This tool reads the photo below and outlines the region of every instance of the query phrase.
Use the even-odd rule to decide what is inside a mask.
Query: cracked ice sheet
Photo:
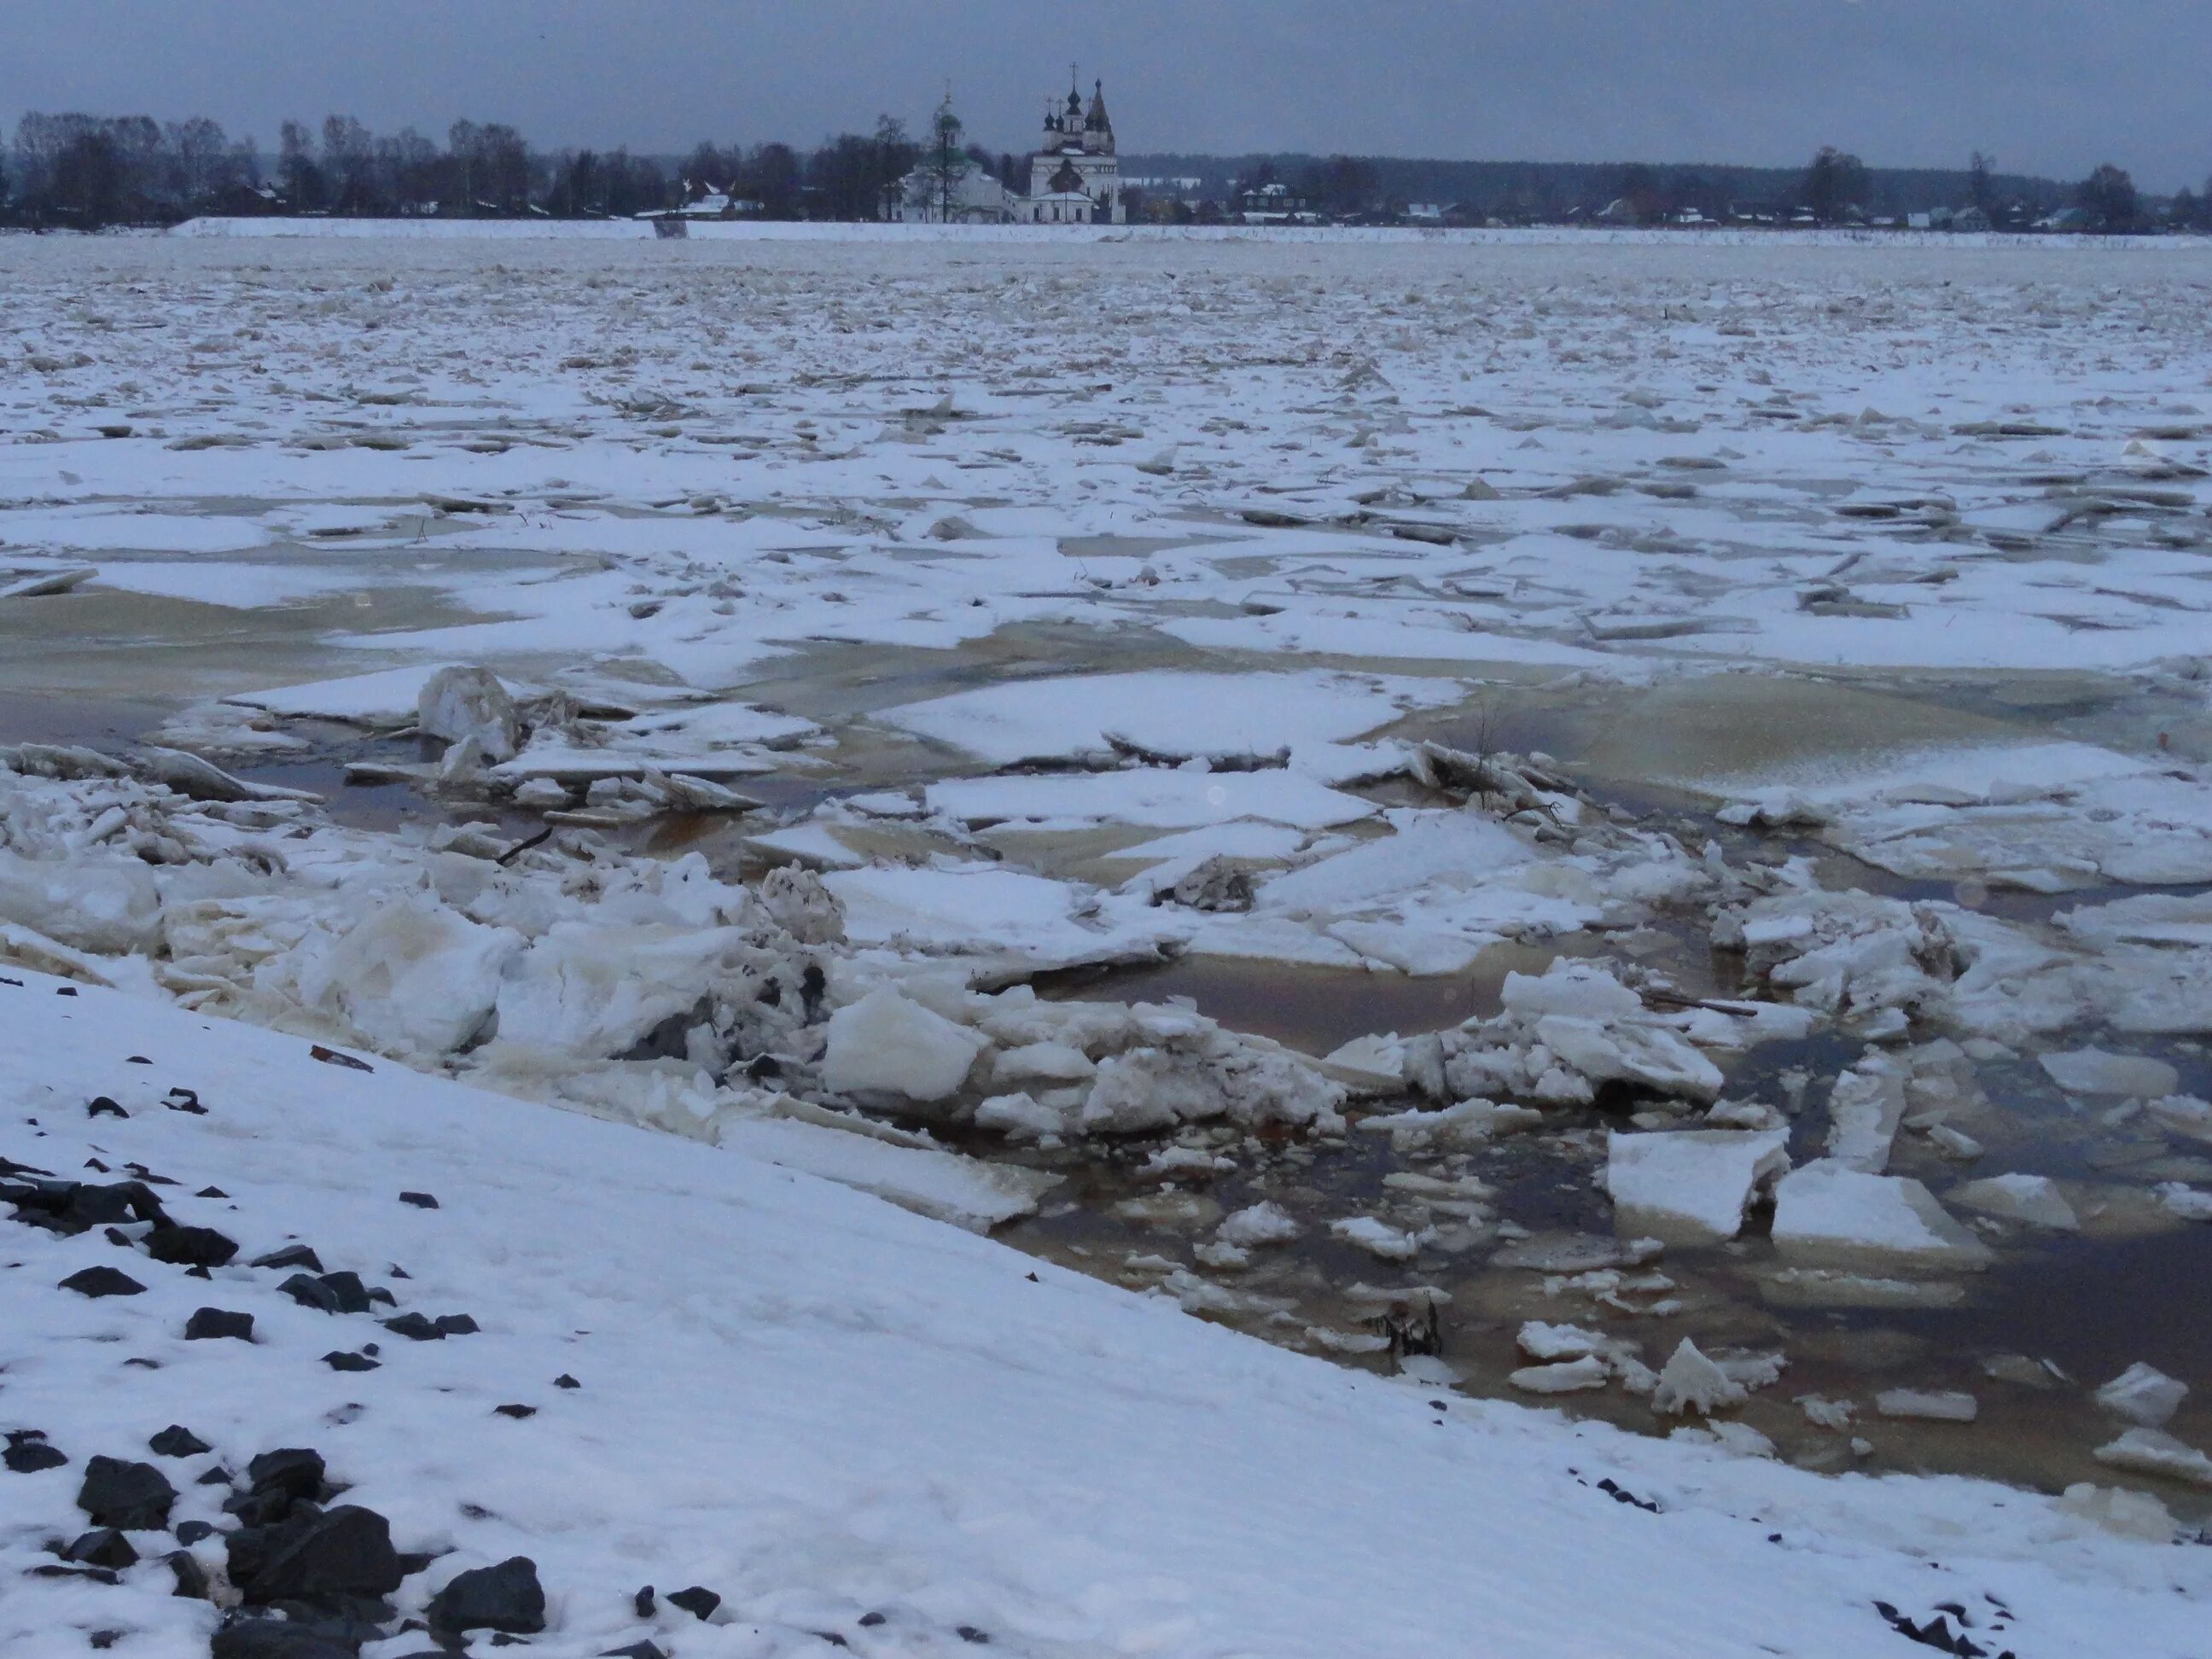
[[[1286,770],[1224,773],[1138,768],[1074,775],[970,779],[932,785],[926,790],[928,808],[950,813],[973,826],[1060,831],[1111,823],[1158,829],[1183,829],[1249,819],[1307,830],[1334,827],[1373,816],[1379,807]]]
[[[1452,706],[1468,693],[1462,683],[1318,672],[1232,675],[1164,671],[1030,680],[988,687],[884,711],[879,720],[1006,768],[1027,761],[1111,755],[1109,736],[1124,738],[1144,748],[1175,756],[1269,754],[1288,744],[1294,769],[1314,763],[1324,775],[1342,775],[1341,745],[1415,711]]]
[[[1099,893],[1080,885],[991,865],[922,869],[876,866],[830,872],[822,879],[845,907],[846,937],[854,945],[975,959],[977,973],[1016,966],[1035,972],[1095,962],[1146,958],[1188,936],[1192,923],[1178,912],[1155,908],[1142,896]]]
[[[2106,749],[2072,742],[1929,750],[1867,764],[1843,763],[1769,775],[1757,783],[1741,777],[1686,780],[1692,787],[1725,797],[1758,799],[1762,787],[1786,790],[1833,815],[1823,837],[1848,853],[1902,876],[1937,879],[1976,877],[2047,892],[2110,884],[2163,884],[2212,881],[2212,793],[2193,767],[2136,758]]]

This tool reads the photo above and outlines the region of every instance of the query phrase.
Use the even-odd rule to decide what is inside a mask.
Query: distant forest
[[[1245,182],[1266,176],[1328,202],[1330,178],[1351,170],[1355,191],[1366,190],[1385,208],[1427,204],[1467,215],[1538,220],[1562,218],[1577,209],[1591,215],[1618,200],[1644,198],[1654,215],[1694,207],[1716,218],[1731,206],[1779,209],[1804,204],[1808,169],[1698,164],[1468,161],[1382,157],[1323,157],[1296,153],[1224,156],[1165,152],[1121,156],[1125,176],[1201,179],[1195,196],[1224,199]],[[1864,210],[1874,216],[1899,216],[1965,206],[1977,200],[1977,178],[1971,170],[1867,168]],[[2075,183],[1990,170],[1978,189],[1998,202],[2018,204],[2040,215],[2073,204],[2080,187]]]

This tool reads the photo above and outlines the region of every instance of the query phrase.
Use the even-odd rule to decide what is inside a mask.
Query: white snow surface
[[[0,1415],[46,1431],[70,1467],[0,1480],[0,1648],[58,1652],[71,1630],[117,1629],[114,1653],[167,1659],[204,1641],[214,1610],[176,1596],[160,1559],[125,1571],[120,1586],[22,1577],[48,1534],[77,1530],[70,1498],[89,1455],[142,1456],[151,1431],[183,1421],[214,1450],[163,1465],[182,1492],[172,1520],[217,1514],[199,1469],[283,1445],[316,1446],[352,1501],[389,1516],[398,1547],[447,1551],[398,1592],[404,1610],[460,1569],[526,1553],[549,1589],[550,1628],[532,1650],[566,1659],[653,1636],[686,1656],[811,1654],[831,1629],[863,1656],[955,1654],[966,1624],[1006,1654],[1231,1656],[1864,1655],[1893,1642],[1871,1603],[2004,1601],[2023,1652],[2101,1656],[2119,1628],[2139,1653],[2193,1652],[2212,1572],[2202,1553],[2119,1539],[2056,1501],[1959,1480],[1820,1478],[1710,1447],[1648,1441],[1510,1407],[1455,1400],[1276,1350],[801,1174],[405,1073],[319,1065],[300,1040],[23,973],[0,989],[0,1134],[15,1159],[74,1175],[88,1157],[146,1164],[175,1216],[236,1237],[243,1260],[297,1239],[398,1291],[404,1310],[471,1314],[482,1334],[421,1345],[387,1338],[380,1370],[341,1376],[316,1357],[377,1333],[365,1318],[310,1312],[274,1294],[275,1273],[230,1266],[205,1285],[89,1234],[69,1239],[9,1224],[0,1285]],[[635,1618],[630,1595],[640,1583],[717,1588],[735,1622]],[[52,1286],[88,1261],[130,1267],[148,1293],[90,1303]],[[179,1341],[185,1316],[204,1304],[253,1312],[256,1341]],[[1662,1506],[1651,1515],[1591,1489],[1601,1474]],[[205,1117],[162,1110],[161,1090],[196,1087]],[[128,1119],[84,1117],[95,1092],[122,1102]],[[400,1190],[434,1193],[435,1211],[400,1203]],[[538,1408],[524,1422],[492,1413],[509,1401]],[[1607,1595],[1586,1594],[1593,1561],[1603,1563]]]

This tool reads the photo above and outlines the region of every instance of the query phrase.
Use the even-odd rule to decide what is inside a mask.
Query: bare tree
[[[953,107],[950,90],[931,119],[930,141],[921,152],[914,176],[914,190],[920,204],[934,204],[940,222],[951,222],[954,198],[975,166],[963,145],[963,125]]]
[[[1978,149],[1972,154],[1969,170],[1969,192],[1972,205],[1986,214],[1996,205],[1994,177],[1996,159]]]
[[[2108,162],[2100,166],[2076,188],[2076,202],[2099,228],[2109,231],[2124,231],[2136,228],[2140,217],[2139,195],[2129,173]]]
[[[1865,204],[1869,192],[1869,172],[1856,155],[1840,151],[1830,145],[1819,152],[1807,171],[1804,186],[1806,203],[1818,222],[1828,225],[1844,216],[1848,210]]]

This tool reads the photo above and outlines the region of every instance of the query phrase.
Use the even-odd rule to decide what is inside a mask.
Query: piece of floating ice
[[[2173,1095],[2179,1085],[2179,1072],[2170,1064],[2148,1057],[2112,1054],[2093,1048],[2073,1051],[2042,1054],[2040,1066],[2058,1086],[2069,1093],[2153,1098]]]
[[[320,802],[324,798],[311,792],[260,784],[240,779],[198,756],[180,750],[149,746],[134,752],[133,767],[139,774],[198,799],[218,802],[272,801]]]
[[[521,725],[515,700],[498,678],[482,667],[448,666],[437,671],[425,681],[417,700],[416,723],[423,735],[458,745],[473,739],[485,760],[495,763],[511,759],[520,744]]]
[[[1060,1183],[1060,1177],[1048,1173],[985,1162],[942,1150],[890,1143],[840,1127],[787,1119],[738,1119],[718,1125],[718,1145],[780,1166],[799,1170],[880,1197],[909,1210],[981,1233],[1035,1211],[1041,1195]]]
[[[2158,1203],[2168,1212],[2181,1220],[2193,1222],[2212,1222],[2212,1194],[2191,1188],[2183,1182],[2172,1182],[2160,1184],[2156,1189]]]
[[[1951,1188],[1945,1196],[1952,1202],[1982,1213],[2061,1231],[2078,1231],[2080,1220],[2054,1181],[2044,1176],[2011,1172],[1979,1179]]]
[[[1831,1092],[1828,1158],[1850,1168],[1871,1175],[1880,1175],[1887,1167],[1906,1104],[1904,1078],[1897,1063],[1885,1054],[1870,1054],[1836,1078]]]
[[[1543,1123],[1543,1114],[1530,1108],[1475,1097],[1438,1110],[1415,1110],[1373,1115],[1360,1121],[1361,1129],[1390,1134],[1394,1149],[1402,1152],[1465,1147],[1486,1142],[1501,1134],[1533,1129]]]
[[[1518,1347],[1531,1358],[1547,1364],[1583,1358],[1602,1352],[1609,1340],[1599,1334],[1572,1326],[1532,1321],[1522,1323],[1516,1338]]]
[[[1795,1266],[1942,1272],[1985,1269],[1995,1258],[1988,1247],[1943,1209],[1921,1182],[1909,1178],[1864,1174],[1826,1158],[1795,1170],[1777,1184],[1773,1242],[1784,1261]]]
[[[1616,1228],[1629,1237],[1650,1236],[1671,1244],[1710,1244],[1734,1238],[1743,1225],[1746,1211],[1758,1190],[1788,1170],[1787,1130],[1747,1132],[1696,1130],[1644,1134],[1609,1133],[1607,1185],[1615,1207]]]
[[[2132,1472],[2174,1480],[2204,1487],[2212,1487],[2212,1458],[2159,1428],[2136,1427],[2127,1430],[2111,1443],[2096,1449],[2094,1455],[2100,1462]]]
[[[1936,1391],[1901,1389],[1881,1391],[1875,1397],[1876,1411],[1884,1418],[1970,1423],[1978,1417],[1978,1404],[1973,1395],[1960,1391]]]
[[[1797,1267],[1779,1269],[1758,1274],[1757,1281],[1763,1301],[1778,1308],[1953,1308],[1966,1301],[1966,1288],[1954,1281],[1882,1277],[1832,1269]]]
[[[1744,1403],[1749,1392],[1686,1336],[1662,1370],[1651,1400],[1652,1410],[1662,1415],[1697,1413],[1704,1417]]]
[[[2189,1385],[2163,1373],[2146,1363],[2138,1362],[2095,1391],[2095,1397],[2100,1407],[2138,1425],[2148,1428],[2162,1428],[2173,1416],[2190,1391]]]
[[[1303,1229],[1287,1212],[1271,1201],[1263,1201],[1229,1214],[1216,1229],[1216,1239],[1243,1250],[1283,1244],[1297,1238]]]
[[[1394,1228],[1374,1217],[1361,1216],[1338,1219],[1330,1223],[1329,1231],[1335,1237],[1386,1261],[1406,1261],[1413,1259],[1433,1236],[1433,1230],[1410,1231]]]
[[[429,665],[399,668],[227,696],[222,701],[288,717],[325,719],[377,727],[400,727],[416,721],[424,690],[448,665]],[[511,696],[519,694],[516,685],[505,685]]]
[[[948,1098],[960,1090],[977,1057],[989,1044],[986,1037],[908,999],[888,983],[831,1014],[822,1075],[826,1086],[842,1095],[894,1096],[921,1103]]]
[[[1606,1363],[1592,1354],[1580,1358],[1517,1369],[1508,1374],[1508,1385],[1526,1392],[1550,1395],[1598,1389],[1607,1387],[1612,1377]]]
[[[0,570],[0,599],[45,597],[70,592],[99,575],[98,567],[85,565],[38,571]]]

